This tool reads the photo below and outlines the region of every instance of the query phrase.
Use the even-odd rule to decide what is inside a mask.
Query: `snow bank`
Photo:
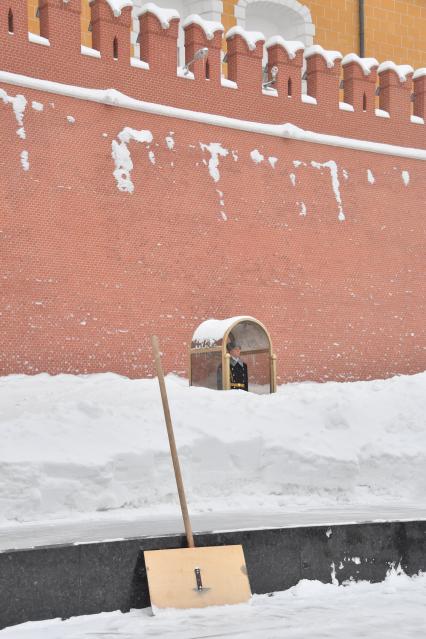
[[[171,409],[191,511],[198,514],[214,508],[238,510],[251,508],[286,509],[297,505],[315,507],[339,503],[375,504],[400,500],[422,502],[426,489],[426,373],[370,382],[284,385],[276,395],[258,396],[241,391],[223,392],[188,387],[187,381],[170,375],[167,379]],[[128,507],[176,512],[177,501],[157,380],[131,380],[109,373],[86,376],[59,375],[11,376],[0,379],[0,520],[31,520]]]

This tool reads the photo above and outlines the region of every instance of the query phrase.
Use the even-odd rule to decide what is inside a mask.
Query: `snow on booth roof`
[[[106,0],[110,7],[116,17],[120,16],[121,14],[122,9],[126,8],[127,7],[133,7],[133,1],[131,0]],[[90,0],[90,3],[93,3],[94,0]]]
[[[258,324],[258,321],[254,318],[250,316],[237,316],[221,320],[213,319],[206,320],[199,325],[195,331],[192,338],[192,344],[194,348],[197,348],[213,346],[221,342],[226,332],[233,326],[239,322],[244,321],[252,321]]]

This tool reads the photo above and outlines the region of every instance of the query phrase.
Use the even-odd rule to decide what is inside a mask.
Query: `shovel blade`
[[[217,605],[227,605],[248,602],[251,597],[251,592],[242,545],[231,545],[229,546],[203,547],[149,551],[144,552],[151,603],[153,612],[157,609],[173,608],[180,609],[199,608]]]

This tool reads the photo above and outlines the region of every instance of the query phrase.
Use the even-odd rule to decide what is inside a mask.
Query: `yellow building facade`
[[[363,0],[305,0],[300,3],[296,0],[224,0],[221,18],[226,30],[239,23],[246,28],[264,31],[277,24],[276,32],[290,40],[293,33],[297,36],[297,27],[292,28],[288,34],[281,32],[286,30],[286,21],[304,22],[304,32],[308,41],[318,44],[327,49],[338,50],[345,54],[360,51],[359,30],[359,3]],[[398,64],[411,64],[414,68],[426,67],[426,0],[364,0],[364,42],[366,57],[376,57],[379,61],[392,60]],[[90,15],[89,0],[82,0],[82,45],[91,46],[91,35],[89,31]],[[39,34],[39,25],[37,15],[38,0],[28,0],[29,30]],[[180,10],[181,15],[185,14],[184,2],[162,0],[158,5],[174,7]],[[141,0],[135,0],[135,6],[142,5]]]

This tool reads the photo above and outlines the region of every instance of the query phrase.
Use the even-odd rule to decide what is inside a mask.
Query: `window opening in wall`
[[[210,79],[210,67],[209,62],[210,61],[206,60],[205,67],[205,77],[206,79]]]
[[[363,95],[363,111],[366,111],[367,109],[367,100],[365,92]]]
[[[118,60],[118,40],[116,36],[113,41],[113,58],[116,60]]]
[[[9,9],[8,16],[8,30],[10,34],[13,34],[14,32],[14,22],[13,13],[11,9]]]
[[[288,97],[291,97],[292,95],[292,81],[290,77],[288,80]]]

